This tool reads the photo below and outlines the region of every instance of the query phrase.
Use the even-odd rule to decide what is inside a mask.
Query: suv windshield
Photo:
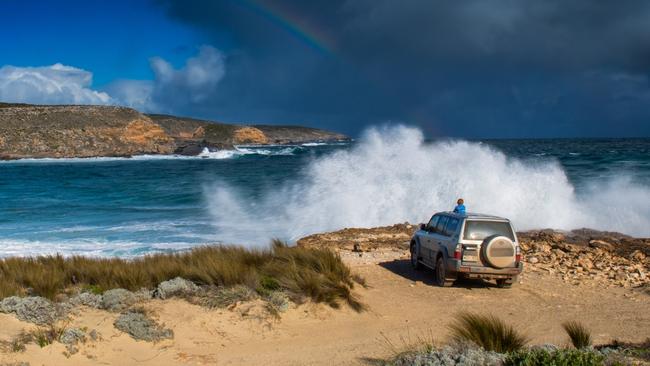
[[[514,241],[514,236],[510,225],[508,222],[488,221],[483,221],[469,220],[465,222],[464,238],[470,240],[483,240],[489,236],[498,235],[507,237]]]

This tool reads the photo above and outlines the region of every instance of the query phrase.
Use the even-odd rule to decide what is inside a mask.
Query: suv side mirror
[[[420,224],[420,228],[421,230],[425,230],[426,232],[427,228],[426,224],[422,223],[424,224]]]

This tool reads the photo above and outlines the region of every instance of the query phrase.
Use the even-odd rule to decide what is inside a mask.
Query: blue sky
[[[430,137],[448,136],[474,138],[546,137],[650,137],[650,2],[639,0],[608,2],[549,0],[542,2],[487,0],[448,1],[442,0],[245,0],[29,1],[3,0],[0,15],[0,101],[48,104],[110,104],[130,106],[145,112],[168,113],[222,121],[310,125],[356,135],[370,125],[397,122],[418,126]]]
[[[186,59],[196,53],[197,47],[207,41],[196,30],[169,18],[161,8],[148,1],[139,0],[129,1],[30,1],[4,0],[0,14],[0,32],[4,35],[0,61],[4,64],[19,66],[41,66],[60,63],[92,71],[94,75],[94,87],[101,87],[116,79],[149,79],[153,77],[148,58],[160,56],[176,65],[182,65]]]

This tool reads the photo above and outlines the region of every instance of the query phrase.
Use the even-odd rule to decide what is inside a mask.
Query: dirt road
[[[258,303],[242,304],[231,310],[208,310],[181,300],[152,300],[145,305],[159,320],[174,331],[174,339],[154,344],[133,340],[113,327],[114,315],[104,311],[83,309],[68,326],[83,326],[100,331],[103,339],[82,344],[77,354],[65,356],[65,347],[57,343],[43,348],[32,344],[22,353],[3,352],[0,356],[0,362],[28,361],[32,366],[65,364],[86,365],[280,365],[364,365],[368,359],[386,357],[392,353],[390,342],[397,347],[420,338],[432,338],[441,343],[445,341],[447,326],[455,313],[465,310],[493,313],[516,325],[530,337],[533,344],[552,343],[561,345],[567,342],[561,327],[563,321],[573,319],[581,321],[593,331],[597,344],[617,339],[640,341],[650,337],[650,296],[634,290],[619,288],[601,289],[588,283],[577,286],[563,283],[555,277],[537,272],[528,272],[522,282],[511,289],[501,289],[479,282],[463,282],[452,288],[439,288],[432,285],[433,272],[414,272],[401,252],[392,252],[359,258],[357,253],[344,253],[343,257],[355,271],[365,277],[369,287],[356,289],[359,297],[370,308],[365,313],[356,313],[349,308],[333,309],[320,305],[307,304],[292,308],[277,319],[268,316]],[[0,340],[7,340],[29,325],[18,321],[13,316],[0,314]]]

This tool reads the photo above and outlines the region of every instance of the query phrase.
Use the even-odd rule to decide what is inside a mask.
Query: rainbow
[[[246,8],[256,13],[289,33],[309,46],[317,50],[326,54],[333,54],[335,49],[335,44],[334,39],[324,31],[288,7],[277,3],[270,4],[268,1],[258,0],[239,0],[239,3]]]

